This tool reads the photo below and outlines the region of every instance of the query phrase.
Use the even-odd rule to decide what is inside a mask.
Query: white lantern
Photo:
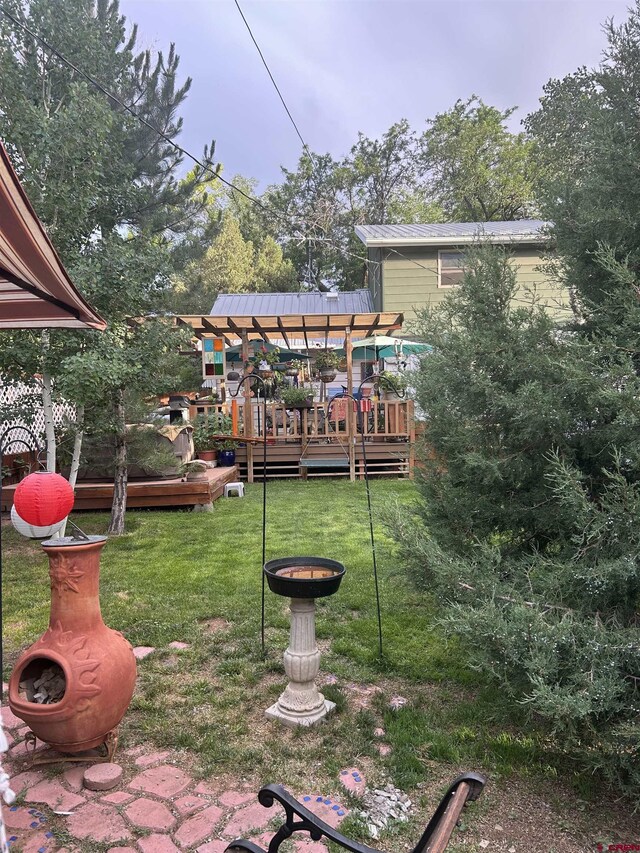
[[[15,529],[22,535],[28,538],[39,539],[45,539],[50,538],[54,534],[61,529],[66,519],[64,519],[52,525],[46,526],[39,526],[31,525],[19,516],[14,506],[11,507],[11,522]]]

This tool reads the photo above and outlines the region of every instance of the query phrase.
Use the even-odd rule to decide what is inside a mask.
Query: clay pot
[[[88,541],[69,537],[45,542],[43,546],[49,559],[49,573],[51,581],[51,606],[49,628],[17,661],[9,682],[9,704],[14,714],[23,719],[37,737],[60,752],[75,753],[90,749],[103,743],[110,732],[119,724],[131,701],[136,681],[136,663],[131,646],[121,633],[106,627],[102,619],[99,600],[99,559],[106,537],[91,536]],[[62,695],[49,704],[40,704],[20,691],[20,682],[28,684],[34,691],[33,682],[51,673],[57,674],[58,684],[62,683]]]
[[[217,460],[217,450],[198,450],[197,453],[198,458],[202,460],[211,462]]]

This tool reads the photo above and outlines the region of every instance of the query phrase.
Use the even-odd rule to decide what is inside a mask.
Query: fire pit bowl
[[[263,571],[266,576],[270,590],[276,594],[289,598],[304,599],[314,599],[329,596],[335,593],[339,587],[346,570],[343,564],[337,561],[320,557],[306,556],[298,556],[272,560],[265,563]]]

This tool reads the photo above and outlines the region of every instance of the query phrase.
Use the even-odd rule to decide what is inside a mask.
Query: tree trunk
[[[117,428],[115,441],[114,464],[114,485],[110,524],[107,532],[112,535],[119,535],[124,533],[127,496],[127,451],[125,437],[124,389],[119,389],[116,394],[115,409]]]
[[[42,386],[43,408],[45,427],[46,459],[46,469],[50,472],[55,472],[56,466],[56,442],[53,415],[52,389],[51,376],[45,365],[42,374]],[[46,362],[46,352],[49,348],[49,332],[43,331],[41,335],[41,343],[45,364]]]
[[[80,462],[83,437],[84,413],[84,406],[79,403],[76,407],[76,433],[74,443],[73,452],[69,476],[69,482],[73,488],[75,488]],[[66,535],[66,529],[67,521],[66,519],[59,533],[62,538]]]

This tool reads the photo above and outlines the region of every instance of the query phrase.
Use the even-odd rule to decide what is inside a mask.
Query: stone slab
[[[131,790],[144,792],[164,798],[170,798],[180,793],[191,784],[192,779],[179,768],[166,764],[145,770],[132,779],[128,786]]]
[[[222,804],[228,807],[237,807],[257,798],[256,794],[249,792],[243,792],[232,790],[223,792],[218,798],[218,801]]]
[[[186,816],[192,814],[208,805],[209,801],[202,797],[193,794],[191,795],[186,795],[173,801],[173,806],[181,816]]]
[[[110,790],[118,785],[122,778],[123,774],[123,769],[119,764],[108,762],[93,765],[85,770],[83,778],[85,787],[94,791],[103,791]]]
[[[71,835],[78,839],[87,839],[98,842],[114,842],[127,841],[133,837],[124,820],[115,807],[106,804],[91,802],[76,810],[73,815],[67,817],[67,828]]]
[[[138,840],[138,844],[142,853],[179,853],[179,849],[167,835],[157,834],[153,834]]]
[[[155,651],[155,647],[138,646],[140,647],[134,647],[133,650],[134,655],[137,660],[142,660],[153,652]]]
[[[176,819],[164,804],[151,799],[142,797],[135,800],[127,806],[124,812],[128,820],[135,826],[142,829],[148,829],[160,832],[170,829],[175,823]]]
[[[67,791],[57,779],[48,780],[46,779],[27,790],[25,796],[25,802],[41,802],[46,804],[54,811],[70,811],[85,803],[85,799],[77,794]]]
[[[351,767],[340,770],[339,779],[342,786],[350,793],[356,796],[360,797],[364,794],[366,787],[366,781],[364,777],[356,767]]]
[[[258,801],[237,811],[231,818],[222,831],[224,835],[234,839],[242,836],[246,836],[251,830],[263,830],[273,818],[282,818],[283,822],[285,816],[281,807],[264,808]]]
[[[302,804],[315,814],[319,818],[327,823],[336,829],[349,813],[349,809],[340,803],[329,797],[325,797],[317,795],[308,795],[301,798]]]
[[[168,751],[162,751],[139,756],[135,761],[136,766],[142,768],[146,768],[164,761],[169,758],[171,753]]]
[[[218,823],[223,813],[221,809],[214,805],[209,806],[209,807],[183,822],[179,828],[174,834],[175,839],[180,846],[184,848],[192,847],[205,841],[213,834]]]

